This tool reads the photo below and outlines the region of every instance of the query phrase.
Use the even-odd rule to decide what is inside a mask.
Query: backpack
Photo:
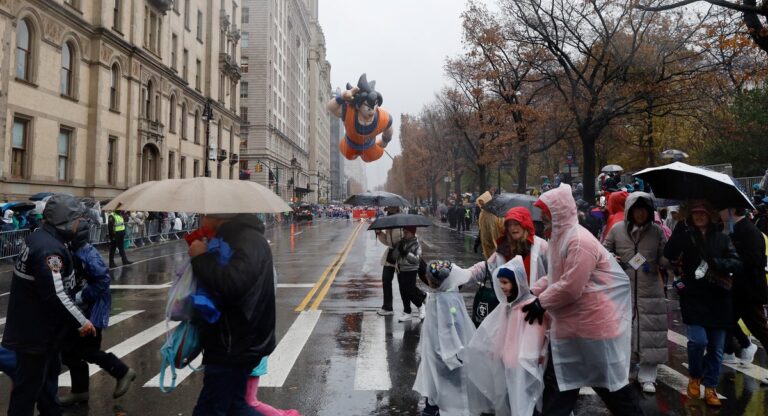
[[[202,351],[202,347],[200,342],[198,328],[189,321],[182,321],[168,336],[165,344],[161,347],[160,352],[162,360],[161,363],[159,385],[162,392],[167,393],[175,389],[177,376],[176,369],[182,369],[187,366],[193,371],[200,371],[202,367],[194,368],[191,363]],[[171,383],[169,387],[164,386],[166,369],[170,367],[171,375]]]

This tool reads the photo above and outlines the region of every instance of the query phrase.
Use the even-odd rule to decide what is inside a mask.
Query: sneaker
[[[128,390],[131,384],[135,379],[137,375],[136,375],[135,371],[129,368],[126,374],[122,378],[118,379],[116,385],[115,389],[113,393],[113,398],[118,398],[124,395]]]
[[[722,363],[725,364],[738,364],[739,362],[735,354],[731,353],[724,353],[723,355],[723,359]]]
[[[394,314],[393,310],[389,310],[382,308],[380,308],[377,312],[378,315],[383,316],[390,316],[394,315]]]
[[[743,364],[751,364],[753,361],[758,348],[755,343],[751,343],[749,347],[743,349],[739,357]]]
[[[707,405],[711,406],[720,407],[722,404],[720,400],[714,387],[705,387],[705,401]]]
[[[412,319],[412,317],[410,313],[406,313],[404,312],[400,314],[398,318],[398,322],[402,322],[411,321]]]
[[[70,406],[81,403],[87,403],[89,399],[89,395],[88,391],[83,393],[72,393],[59,397],[60,406],[65,407]]]
[[[419,307],[419,319],[423,321],[425,318],[426,310],[425,305],[421,305],[423,306]]]
[[[690,378],[687,389],[687,394],[689,398],[694,399],[699,399],[701,396],[701,392],[700,388],[701,384],[701,380],[696,378]]]
[[[656,392],[655,384],[652,382],[646,382],[642,384],[642,389],[644,393],[655,394]]]

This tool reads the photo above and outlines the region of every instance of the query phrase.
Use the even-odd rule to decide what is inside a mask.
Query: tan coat
[[[631,219],[629,210],[641,198],[650,201],[651,197],[647,193],[635,192],[627,199],[625,210],[625,220],[615,224],[608,234],[603,244],[610,252],[619,256],[631,281],[633,306],[632,351],[639,363],[648,364],[662,364],[668,360],[667,327],[667,303],[664,296],[663,283],[659,275],[659,268],[669,265],[663,255],[666,239],[662,228],[652,222],[639,228],[632,225],[629,231],[627,221]],[[628,263],[639,252],[647,261],[636,270]]]
[[[484,258],[487,259],[496,251],[496,240],[500,237],[503,232],[503,220],[495,215],[481,209],[478,221],[479,232]],[[486,192],[476,199],[481,206],[492,199],[490,192]]]
[[[387,262],[387,255],[390,249],[394,248],[400,241],[403,237],[403,232],[401,228],[394,229],[384,230],[380,233],[377,233],[377,237],[378,241],[388,247],[384,252],[381,259],[380,264],[383,266],[395,267],[397,265]]]

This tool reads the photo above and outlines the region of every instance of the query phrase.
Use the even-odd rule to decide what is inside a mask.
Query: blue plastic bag
[[[160,352],[162,361],[161,365],[159,382],[161,391],[166,392],[172,391],[176,386],[176,369],[181,369],[187,366],[194,371],[198,371],[202,368],[193,368],[190,363],[202,352],[202,347],[200,342],[198,328],[188,321],[182,321],[168,336],[165,344],[161,347]],[[171,383],[169,387],[164,386],[166,369],[170,367],[171,375]]]

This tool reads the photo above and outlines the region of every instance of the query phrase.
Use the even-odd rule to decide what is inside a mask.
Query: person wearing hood
[[[569,415],[578,401],[580,387],[592,387],[614,415],[642,415],[638,399],[628,381],[630,363],[632,302],[629,278],[616,260],[589,231],[578,225],[576,205],[569,186],[565,184],[542,195],[534,205],[541,209],[547,235],[551,236],[547,253],[547,276],[539,278],[532,286],[532,292],[537,298],[523,307],[528,323],[543,322],[545,311],[550,314],[552,321],[550,332],[551,357],[545,372],[545,388],[543,396],[543,415]]]
[[[469,404],[473,415],[484,413],[492,413],[496,416],[531,416],[536,408],[541,411],[541,400],[544,387],[543,377],[546,364],[547,340],[546,336],[549,320],[532,325],[526,324],[522,308],[535,299],[529,289],[527,276],[522,257],[516,256],[509,262],[495,270],[493,274],[494,291],[500,303],[485,319],[475,333],[467,348],[465,366],[470,383],[481,393],[480,400],[474,400]]]
[[[615,224],[624,220],[625,202],[629,195],[626,191],[612,192],[608,198],[607,207],[608,217],[601,240],[604,240],[612,228]]]
[[[671,262],[682,262],[682,280],[675,285],[679,295],[682,318],[687,327],[688,345],[687,343],[689,381],[687,391],[688,396],[693,400],[701,397],[700,385],[705,386],[705,400],[708,405],[721,406],[716,390],[719,379],[726,333],[733,323],[733,308],[731,291],[727,286],[727,280],[731,275],[740,271],[742,264],[734,247],[727,235],[716,229],[715,221],[718,216],[708,201],[691,201],[689,205],[688,231],[680,232],[675,231],[665,247],[664,254]],[[711,268],[716,273],[707,273]]]
[[[273,352],[276,342],[275,279],[271,249],[264,235],[264,224],[254,214],[216,214],[203,216],[202,226],[213,229],[222,246],[226,245],[232,253],[227,262],[222,265],[216,252],[209,252],[207,242],[199,239],[192,242],[189,248],[192,270],[197,281],[213,298],[221,314],[220,318],[213,324],[203,323],[200,327],[200,344],[203,349],[203,364],[205,368],[203,386],[192,416],[258,415],[256,411],[249,406],[245,397],[248,378],[254,368],[259,365],[263,357]]]
[[[638,365],[638,381],[645,393],[655,393],[655,387],[658,365],[665,363],[668,359],[667,330],[667,310],[663,284],[659,277],[660,266],[668,264],[663,256],[666,235],[659,225],[652,221],[655,212],[653,198],[645,192],[634,192],[628,198],[625,205],[624,221],[617,223],[608,234],[603,244],[608,250],[616,256],[630,279],[632,287],[633,318],[632,323],[632,352]]]
[[[492,196],[490,192],[486,192],[477,198],[477,205],[481,208],[478,220],[479,232],[478,239],[482,248],[484,258],[488,258],[493,254],[496,249],[496,243],[503,231],[503,226],[499,218],[495,215],[483,209],[483,206],[491,200]]]
[[[95,336],[96,329],[74,302],[75,273],[72,258],[66,245],[72,238],[83,213],[79,202],[72,196],[59,194],[51,197],[47,203],[43,215],[45,224],[27,236],[22,253],[16,258],[8,303],[7,316],[2,345],[17,353],[17,367],[7,415],[16,416],[32,416],[36,405],[39,412],[45,415],[62,415],[56,396],[60,366],[59,358],[61,341],[70,330],[77,328],[80,336]]]
[[[425,407],[422,412],[421,416],[469,416],[469,402],[475,400],[478,393],[468,385],[466,371],[463,363],[466,358],[466,348],[475,332],[475,327],[468,314],[459,286],[468,282],[469,278],[467,271],[446,261],[432,261],[427,267],[426,273],[430,288],[426,301],[426,314],[421,330],[420,353],[421,357],[413,389],[425,397]]]

